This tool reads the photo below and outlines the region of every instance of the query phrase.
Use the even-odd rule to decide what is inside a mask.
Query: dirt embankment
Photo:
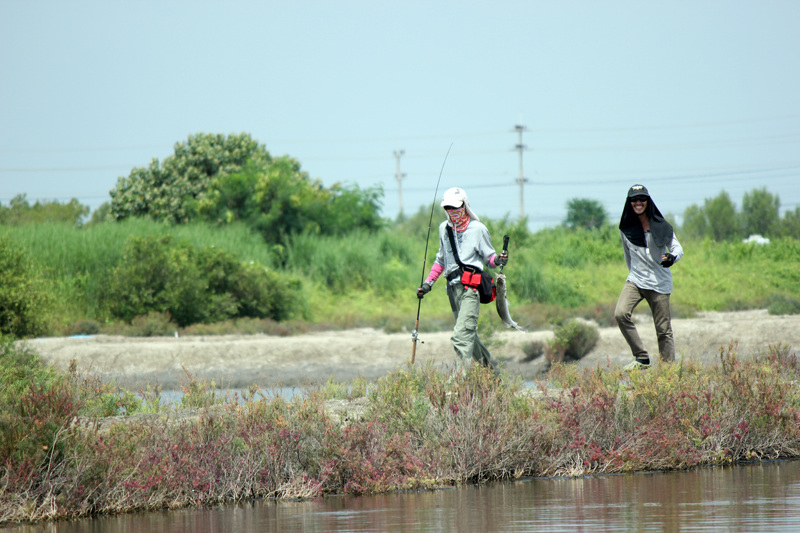
[[[76,360],[80,371],[88,371],[133,390],[158,383],[166,390],[176,389],[187,380],[184,369],[199,378],[212,379],[222,388],[240,388],[255,384],[262,387],[285,386],[289,387],[323,383],[332,377],[338,381],[348,381],[360,376],[371,380],[410,363],[412,346],[410,333],[386,334],[374,329],[357,329],[286,337],[274,337],[262,335],[232,336],[137,338],[99,335],[90,337],[44,338],[25,341],[46,361],[66,369],[72,359]],[[738,341],[738,353],[743,357],[762,352],[771,344],[783,343],[800,350],[800,315],[772,316],[764,310],[722,313],[701,313],[696,318],[672,320],[677,356],[713,364],[719,360],[720,348]],[[552,337],[552,331],[520,332],[512,330],[499,333],[491,349],[494,357],[503,362],[507,371],[527,379],[539,378],[546,367],[543,357],[526,363],[524,347],[533,340],[546,341]],[[592,351],[577,364],[582,367],[622,366],[633,358],[617,328],[601,328],[599,341]],[[422,329],[416,352],[416,364],[452,365],[454,358],[448,332],[427,333]],[[651,353],[655,353],[657,346],[652,320],[649,315],[638,318],[640,334]]]

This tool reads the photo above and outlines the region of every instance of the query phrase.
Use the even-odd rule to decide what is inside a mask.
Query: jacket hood
[[[649,194],[639,194],[648,196],[646,211],[650,224],[650,232],[654,242],[659,247],[668,246],[672,240],[674,231],[671,225],[666,221]],[[634,211],[630,201],[630,195],[626,195],[625,203],[619,225],[619,229],[623,232],[630,242],[635,245],[643,247],[646,246],[645,234],[638,216]]]

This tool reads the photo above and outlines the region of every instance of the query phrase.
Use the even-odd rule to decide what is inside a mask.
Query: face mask
[[[460,208],[446,211],[450,222],[455,229],[457,233],[463,232],[466,228],[469,222],[470,218],[466,211],[466,207],[462,207]]]

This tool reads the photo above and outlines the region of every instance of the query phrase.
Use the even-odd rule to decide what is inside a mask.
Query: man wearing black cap
[[[648,301],[653,316],[661,360],[665,362],[675,361],[673,334],[671,324],[669,300],[673,288],[670,267],[683,256],[683,249],[674,234],[673,228],[663,217],[644,186],[637,184],[629,189],[619,226],[625,258],[629,273],[615,308],[615,317],[621,332],[631,349],[636,360],[625,366],[625,370],[645,369],[650,367],[650,358],[639,336],[632,318],[633,309],[644,299]]]

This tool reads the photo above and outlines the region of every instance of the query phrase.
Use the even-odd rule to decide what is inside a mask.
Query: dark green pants
[[[484,366],[493,368],[490,353],[478,337],[477,331],[480,303],[478,292],[472,289],[465,290],[461,284],[448,285],[447,290],[456,323],[451,338],[456,356],[456,365],[458,370],[466,371],[472,360]]]

